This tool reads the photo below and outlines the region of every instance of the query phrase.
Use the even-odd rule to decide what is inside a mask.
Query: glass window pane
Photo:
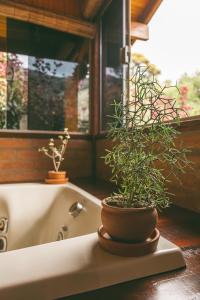
[[[102,106],[101,129],[104,130],[107,128],[107,124],[109,120],[108,116],[113,114],[112,109],[112,104],[114,100],[120,100],[122,93],[122,66],[120,60],[120,49],[122,48],[123,44],[122,38],[123,36],[122,32],[123,28],[122,24],[123,18],[123,1],[119,0],[114,0],[102,18]],[[113,11],[115,15],[113,18]]]
[[[0,56],[5,58],[0,63],[0,80],[1,85],[0,104],[0,128],[31,130],[62,130],[67,126],[70,131],[81,132],[89,132],[89,80],[90,76],[89,55],[89,40],[80,37],[39,26],[9,19],[7,22],[7,52],[0,47]]]
[[[0,53],[0,128],[6,128],[6,111],[7,93],[7,83],[6,78],[7,60],[7,56],[5,53],[1,52]]]

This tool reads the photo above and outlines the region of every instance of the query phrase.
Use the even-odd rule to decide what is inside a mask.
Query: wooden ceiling
[[[26,5],[54,13],[59,15],[68,16],[79,18],[83,20],[90,20],[95,19],[95,17],[103,7],[109,4],[113,0],[15,0],[9,2],[18,3],[24,5]],[[131,0],[131,19],[134,21],[148,23],[158,7],[163,0]],[[2,2],[7,2],[6,0]]]
[[[15,2],[32,6],[33,7],[46,10],[60,15],[71,16],[79,18],[81,18],[81,2],[84,2],[80,0],[34,0],[17,0]]]
[[[98,12],[100,8],[111,1],[97,0],[17,0],[13,2],[29,5],[33,7],[42,9],[62,15],[67,16],[75,17],[87,20],[93,19]],[[163,0],[131,0],[131,19],[134,21],[148,23],[162,1]]]
[[[0,16],[12,18],[44,26],[89,38],[94,38],[97,29],[95,22],[97,18],[113,0],[0,0]],[[131,6],[131,22],[137,22],[132,26],[133,34],[144,40],[148,39],[148,29],[144,26],[140,26],[140,24],[147,24],[158,8],[162,1],[163,0],[130,0]],[[2,26],[4,24],[1,24],[1,31],[5,31]],[[3,36],[3,32],[1,32],[1,36]],[[1,23],[4,21],[1,18]]]
[[[1,0],[0,2],[5,3],[9,3],[25,5],[34,8],[43,10],[49,12],[56,13],[54,14],[70,17],[77,18],[83,20],[93,20],[96,16],[102,7],[108,3],[112,1],[108,0],[12,0],[14,1]]]
[[[110,4],[112,0],[0,0],[0,16],[6,17],[35,24],[45,26],[54,29],[88,38],[94,38],[96,33],[97,27],[95,22],[105,8]]]
[[[131,0],[131,21],[136,22],[140,22],[146,24],[148,24],[154,14],[160,5],[162,1],[163,0]]]

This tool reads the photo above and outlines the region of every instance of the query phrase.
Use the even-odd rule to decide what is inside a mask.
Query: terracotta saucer
[[[155,229],[151,236],[146,240],[144,242],[138,243],[126,243],[113,240],[107,233],[104,229],[102,225],[98,230],[98,234],[100,246],[105,250],[111,253],[116,255],[129,257],[134,256],[142,256],[154,252],[157,248],[158,241],[160,236],[160,233],[158,229]]]
[[[45,181],[45,183],[50,184],[63,184],[68,182],[68,178],[60,179],[52,179],[46,178]]]

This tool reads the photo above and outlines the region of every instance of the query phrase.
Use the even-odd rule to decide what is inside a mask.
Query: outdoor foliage
[[[9,53],[8,55],[7,66],[7,123],[6,127],[10,129],[19,129],[20,127],[20,121],[22,117],[26,112],[26,104],[24,100],[25,93],[24,88],[25,84],[24,86],[25,75],[22,66],[22,62],[21,62],[16,54]]]
[[[156,76],[160,74],[161,72],[161,71],[156,65],[151,63],[143,54],[139,53],[132,53],[131,59],[132,57],[132,63],[135,65],[142,65],[147,67],[147,70],[146,77],[149,73],[149,75],[153,75]]]
[[[17,55],[18,54],[6,53],[0,52],[0,81],[1,85],[0,94],[0,128],[19,129],[22,116],[26,113],[26,96],[27,92],[25,89],[24,80],[25,82],[25,75],[22,67],[22,63]]]
[[[168,97],[176,98],[176,106],[182,109],[182,112],[180,112],[180,117],[183,118],[200,115],[200,71],[198,71],[193,75],[188,75],[187,73],[183,74],[180,78],[177,78],[177,83],[178,91],[177,88],[171,88],[165,91]],[[149,75],[157,76],[158,81],[159,79],[159,75],[163,72],[156,65],[151,63],[148,58],[146,58],[143,54],[139,53],[132,53],[132,61],[133,65],[144,65],[148,67],[148,71]],[[171,80],[165,80],[164,85],[171,87],[172,85]]]
[[[200,72],[197,72],[193,75],[188,75],[187,73],[183,74],[177,82],[177,85],[180,91],[180,95],[177,99],[177,106],[182,108],[187,112],[187,116],[194,116],[200,115]],[[177,94],[176,91],[171,91],[171,96],[175,96]],[[171,82],[168,83],[171,84]],[[182,116],[185,117],[187,117],[186,116]]]
[[[41,58],[32,58],[31,64],[34,69],[29,69],[29,129],[40,130],[63,130],[64,126],[64,99],[65,81],[63,77],[56,77],[60,67],[61,67],[63,63],[55,60],[50,64],[49,60]]]
[[[161,86],[156,78],[150,74],[148,67],[144,67],[137,65],[134,70],[130,83],[132,87],[132,91],[130,99],[125,105],[117,101],[114,102],[114,115],[110,116],[111,121],[109,124],[108,138],[112,139],[114,143],[112,150],[108,150],[104,158],[106,164],[112,168],[112,179],[118,186],[118,193],[114,195],[117,196],[121,204],[118,205],[125,207],[144,207],[148,206],[160,208],[165,208],[170,204],[169,195],[166,184],[171,174],[175,175],[179,172],[183,172],[189,162],[186,157],[187,150],[183,148],[177,148],[175,144],[175,140],[179,133],[176,128],[179,124],[181,110],[175,106],[175,99],[166,96],[167,87]],[[163,174],[163,167],[168,165],[168,174]],[[111,197],[111,201],[116,198]],[[174,123],[172,127],[171,122]]]
[[[5,53],[1,52],[0,53],[0,128],[5,128],[6,126],[6,105],[7,87],[7,83],[5,78],[6,76],[6,66],[7,56]]]

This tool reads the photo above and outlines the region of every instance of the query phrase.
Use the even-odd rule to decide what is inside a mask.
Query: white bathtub
[[[31,184],[0,184],[0,245],[1,249],[0,258],[0,300],[51,300],[87,291],[154,274],[186,266],[180,249],[172,243],[161,237],[156,252],[152,254],[137,258],[131,257],[121,257],[109,254],[100,248],[96,231],[100,224],[100,200],[72,184],[60,185]],[[78,202],[80,209],[72,216],[72,205]],[[56,239],[64,239],[59,241]]]
[[[92,196],[70,183],[66,185],[55,185],[35,184],[20,184],[0,185],[0,252],[19,249],[32,246],[56,241],[62,239],[74,237],[91,233],[96,231],[100,224],[100,202]],[[77,208],[80,206],[80,210]],[[76,208],[78,202],[78,207]]]

